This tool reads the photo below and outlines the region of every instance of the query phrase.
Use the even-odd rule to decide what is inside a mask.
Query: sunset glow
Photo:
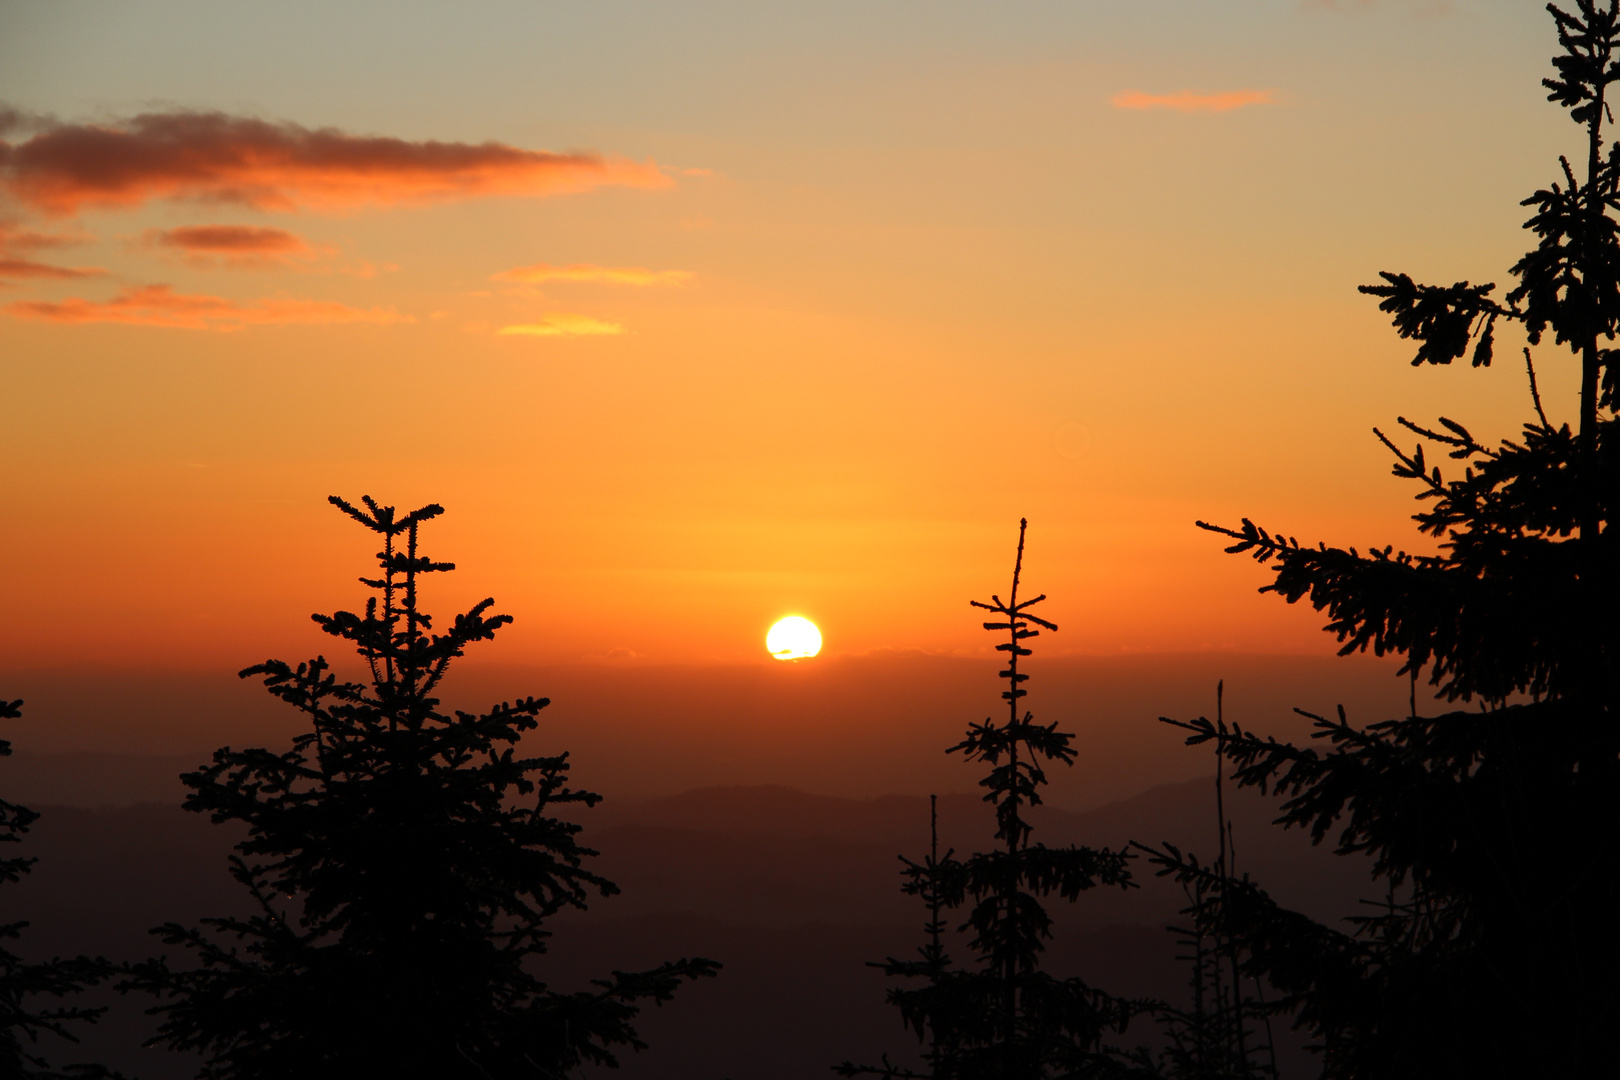
[[[1492,137],[1555,161],[1567,123],[1537,90],[1549,44],[1541,8],[1289,3],[1227,9],[1118,4],[943,9],[922,25],[899,8],[698,6],[627,20],[588,5],[487,6],[477,18],[406,4],[381,28],[359,9],[297,4],[204,18],[180,0],[93,7],[70,0],[0,13],[0,309],[10,572],[0,655],[21,668],[153,662],[181,669],[235,670],[285,636],[322,648],[307,619],[351,579],[352,542],[321,510],[333,491],[447,506],[443,555],[463,567],[442,601],[492,595],[516,620],[487,656],[502,663],[760,663],[758,618],[787,594],[838,628],[839,655],[889,650],[979,656],[986,648],[958,608],[999,570],[1007,525],[1026,515],[1064,653],[1116,655],[1186,650],[1331,654],[1316,615],[1257,595],[1254,572],[1192,525],[1264,512],[1303,542],[1359,542],[1404,526],[1410,508],[1370,428],[1446,409],[1483,436],[1517,429],[1522,372],[1410,368],[1410,350],[1356,286],[1399,264],[1447,281],[1513,260],[1519,230],[1495,213],[1548,179],[1502,163]],[[1557,416],[1574,400],[1549,345],[1541,394]],[[611,608],[606,640],[582,639],[573,610]]]

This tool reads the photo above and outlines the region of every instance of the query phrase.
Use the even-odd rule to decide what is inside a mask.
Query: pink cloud
[[[557,153],[524,149],[496,142],[473,144],[352,135],[330,128],[316,129],[218,113],[170,112],[144,114],[110,124],[50,124],[18,143],[0,142],[0,186],[20,202],[48,215],[69,215],[85,207],[134,207],[156,199],[189,199],[240,204],[262,209],[333,209],[502,195],[544,196],[613,185],[648,188],[668,186],[673,183],[654,162],[638,162],[581,151]]]
[[[1185,91],[1169,94],[1149,94],[1137,91],[1124,91],[1111,98],[1111,103],[1115,108],[1136,110],[1163,109],[1181,112],[1222,112],[1250,106],[1276,103],[1276,90],[1236,90],[1213,93],[1200,93]]]
[[[337,302],[275,297],[243,303],[212,295],[175,293],[168,285],[128,286],[111,299],[97,302],[74,297],[60,302],[22,301],[7,305],[4,310],[13,317],[69,324],[108,322],[161,327],[228,331],[256,325],[317,325],[347,323],[385,324],[414,321],[390,308],[357,309]]]

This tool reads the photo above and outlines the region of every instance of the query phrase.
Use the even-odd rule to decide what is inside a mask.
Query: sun
[[[770,629],[766,638],[767,648],[774,657],[780,660],[795,660],[817,656],[822,646],[822,636],[817,627],[809,620],[800,616],[788,616],[775,623]]]

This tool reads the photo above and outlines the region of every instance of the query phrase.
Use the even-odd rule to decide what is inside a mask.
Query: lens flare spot
[[[817,656],[822,646],[822,636],[817,627],[809,620],[800,616],[788,616],[775,623],[770,629],[766,638],[767,649],[778,660],[796,660]]]

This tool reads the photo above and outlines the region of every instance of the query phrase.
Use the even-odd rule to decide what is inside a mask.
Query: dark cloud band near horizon
[[[602,186],[666,187],[673,183],[659,165],[584,151],[557,153],[524,149],[496,142],[411,141],[210,112],[152,112],[109,123],[66,124],[43,120],[0,108],[0,134],[30,133],[18,141],[0,141],[0,189],[27,208],[51,217],[68,216],[86,207],[132,208],[157,199],[185,199],[239,204],[262,210],[328,209],[493,196],[541,196],[583,191]]]

